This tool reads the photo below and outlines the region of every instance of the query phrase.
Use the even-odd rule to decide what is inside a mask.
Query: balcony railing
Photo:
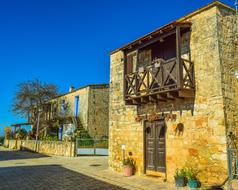
[[[136,99],[137,100],[141,98],[155,97],[156,95],[160,95],[164,96],[168,92],[178,92],[182,90],[189,91],[194,91],[195,84],[194,79],[194,67],[191,61],[184,59],[180,59],[174,58],[167,61],[155,60],[150,66],[142,68],[135,72],[131,73],[125,75],[125,98],[126,102],[130,104],[134,104]]]

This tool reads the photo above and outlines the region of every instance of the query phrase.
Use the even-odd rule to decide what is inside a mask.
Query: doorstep
[[[156,177],[163,178],[164,181],[166,181],[166,173],[160,172],[149,170],[147,170],[145,175],[151,177]]]

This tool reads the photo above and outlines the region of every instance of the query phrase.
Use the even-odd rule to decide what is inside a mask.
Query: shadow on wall
[[[0,151],[0,161],[14,160],[25,159],[31,159],[36,158],[49,157],[49,156],[37,153],[30,152],[20,151]],[[1,186],[0,188],[1,190]]]
[[[150,103],[146,104],[140,105],[137,107],[138,115],[151,114],[158,113],[167,114],[165,113],[173,114],[173,112],[179,112],[180,116],[182,116],[184,111],[189,111],[193,117],[194,110],[195,98],[195,97],[193,98],[180,99],[172,100],[168,100],[165,102]]]
[[[85,174],[75,172],[58,165],[42,165],[40,166],[30,166],[10,167],[0,168],[0,178],[1,190],[18,189],[30,190],[34,189],[35,190],[49,189],[54,190],[66,190],[70,189],[95,190],[107,189],[118,190],[127,190],[127,189],[119,187],[103,181],[84,175]]]
[[[182,123],[178,123],[175,130],[175,136],[183,136],[184,128],[184,124]]]

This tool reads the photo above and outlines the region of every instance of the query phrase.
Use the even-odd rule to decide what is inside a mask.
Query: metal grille
[[[85,139],[77,138],[76,141],[76,147],[77,155],[108,155],[108,139]]]

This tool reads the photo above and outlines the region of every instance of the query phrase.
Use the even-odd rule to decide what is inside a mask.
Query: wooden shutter
[[[130,54],[128,55],[127,56],[126,70],[126,72],[127,74],[132,73],[133,65],[133,56],[134,55]]]
[[[128,54],[127,55],[126,69],[126,73],[128,74],[134,72],[135,72],[135,67],[137,63],[136,64],[137,57],[137,53],[138,52],[134,51]]]

